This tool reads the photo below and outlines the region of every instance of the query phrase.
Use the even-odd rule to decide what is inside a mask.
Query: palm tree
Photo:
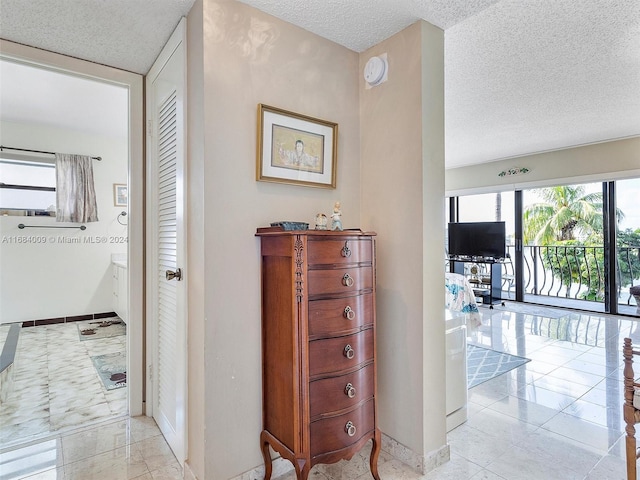
[[[604,250],[588,248],[603,245],[603,197],[602,192],[586,194],[584,186],[557,186],[536,190],[543,202],[528,206],[523,213],[524,235],[524,245],[541,245],[539,252],[543,266],[552,271],[554,276],[560,279],[563,285],[588,285],[588,290],[579,294],[582,298],[601,301],[604,297],[604,286],[599,280],[599,272],[604,271]],[[619,224],[624,215],[618,208],[615,213]],[[566,295],[570,295],[570,288],[567,288]]]
[[[597,235],[601,237],[603,229],[602,198],[602,192],[586,194],[584,186],[557,186],[535,190],[545,201],[528,206],[523,213],[524,237],[524,244],[549,245],[559,242],[571,240],[580,240],[584,241]]]

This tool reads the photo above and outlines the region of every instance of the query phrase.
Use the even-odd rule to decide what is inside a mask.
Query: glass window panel
[[[583,184],[563,185],[523,190],[523,209],[525,213],[534,205],[542,205],[546,206],[545,212],[535,216],[543,220],[553,220],[556,216],[561,224],[560,216],[567,208],[575,213],[571,216],[575,222],[572,227],[565,231],[565,238],[575,240],[579,242],[592,244],[596,243],[602,245],[603,241],[602,234],[602,227],[594,230],[588,221],[580,216],[578,204],[582,202],[598,207],[602,205],[602,182]],[[525,223],[525,243],[532,244],[534,239],[541,230],[529,228]],[[554,239],[547,239],[546,244],[555,244],[563,240],[561,236],[562,232],[557,230]],[[602,216],[602,210],[597,208],[598,215]],[[540,222],[542,226],[547,222]],[[596,197],[590,197],[593,193]]]
[[[513,245],[513,241],[515,233],[515,213],[514,209],[515,203],[515,195],[513,191],[463,196],[459,197],[459,222],[485,222],[504,221],[506,229],[506,241],[507,245]]]
[[[638,301],[628,290],[633,286],[640,285],[640,178],[616,181],[616,207],[623,214],[617,223],[618,228],[616,252],[618,289],[617,293],[618,309],[620,313],[633,315],[638,313]]]
[[[31,210],[55,210],[56,196],[56,192],[15,189],[8,189],[2,188],[0,191],[0,209]]]
[[[523,236],[524,284],[525,298],[541,304],[583,308],[594,311],[604,311],[604,299],[606,287],[604,238],[603,231],[603,183],[596,182],[586,184],[556,185],[523,191]]]
[[[44,164],[21,162],[0,160],[0,182],[7,184],[11,184],[37,186],[55,187],[55,167],[50,164]]]
[[[55,167],[52,163],[33,162],[0,158],[0,182],[9,185],[14,185],[55,188],[56,182],[56,172]],[[44,191],[24,189],[0,188],[0,209],[7,210],[44,210],[55,211],[56,195],[55,191]]]

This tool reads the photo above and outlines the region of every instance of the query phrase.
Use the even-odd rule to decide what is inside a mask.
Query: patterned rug
[[[126,356],[122,353],[114,353],[112,354],[108,354],[96,356],[92,356],[91,359],[98,374],[104,385],[107,390],[112,390],[124,387],[126,387]]]
[[[78,333],[80,341],[118,336],[126,334],[126,324],[118,317],[112,317],[98,320],[89,320],[77,322]]]
[[[467,346],[467,372],[468,388],[471,388],[505,373],[530,361],[529,359],[469,344]]]

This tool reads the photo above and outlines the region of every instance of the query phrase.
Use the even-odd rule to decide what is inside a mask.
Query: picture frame
[[[128,192],[126,184],[113,184],[114,206],[128,206]]]
[[[338,124],[259,103],[258,112],[256,181],[272,182],[323,188],[336,188]]]

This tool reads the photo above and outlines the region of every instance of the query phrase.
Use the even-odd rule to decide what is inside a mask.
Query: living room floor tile
[[[500,311],[481,308],[483,324],[470,333],[468,342],[531,359],[528,363],[469,390],[468,420],[447,434],[452,460],[423,475],[384,452],[379,465],[380,476],[386,480],[536,480],[547,478],[599,480],[603,478],[625,478],[624,431],[621,414],[623,388],[621,350],[623,337],[631,334],[635,344],[640,344],[640,334],[635,334],[635,321],[625,318],[568,311],[566,318],[582,334],[571,341],[547,336],[541,326],[558,320],[544,317],[545,309],[534,308],[533,313],[526,313],[526,305],[519,305],[516,312],[509,312],[509,302]],[[40,418],[32,418],[4,405],[0,417],[0,471],[5,472],[17,459],[34,454],[33,446],[51,461],[36,465],[42,478],[141,478],[181,478],[181,470],[152,418],[115,416],[114,405],[126,412],[126,395],[123,389],[105,392],[100,404],[72,415],[88,417],[74,419],[58,401],[66,394],[63,383],[37,380],[34,369],[47,373],[51,366],[40,360],[44,357],[59,363],[66,353],[88,356],[109,353],[125,346],[124,338],[110,339],[101,347],[88,341],[67,351],[41,355],[48,347],[48,337],[57,346],[62,341],[78,341],[77,326],[67,332],[64,324],[24,328],[24,336],[41,354],[22,351],[20,356],[32,362],[24,372],[28,381],[16,382],[26,404],[38,409]],[[362,479],[371,478],[363,455],[357,455],[349,462],[341,462],[338,468],[313,468],[309,478],[319,480],[345,480],[345,475]],[[52,400],[61,413],[53,420],[62,421],[65,415],[80,422],[90,419],[95,424],[81,427],[67,426],[57,433],[50,424],[52,415],[42,416],[41,408]],[[45,436],[33,441],[7,445],[13,435],[32,435],[44,432]],[[289,469],[278,480],[296,478]],[[99,409],[109,420],[92,417]],[[78,407],[85,402],[78,392]],[[11,418],[20,419],[20,423],[10,424]],[[59,369],[67,375],[66,365]]]

